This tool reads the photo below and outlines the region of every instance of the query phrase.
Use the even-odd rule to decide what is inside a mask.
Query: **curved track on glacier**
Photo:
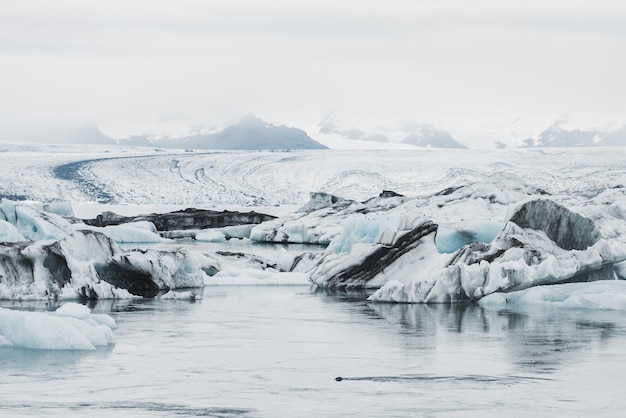
[[[84,195],[99,203],[114,203],[114,197],[106,191],[106,186],[97,182],[93,179],[88,178],[84,173],[89,170],[92,163],[100,160],[96,159],[86,160],[68,163],[53,167],[52,172],[55,178],[71,182],[75,184]]]
[[[552,153],[531,150],[395,151],[341,151],[337,150],[276,152],[263,151],[243,152],[216,151],[197,153],[150,153],[130,155],[111,154],[104,158],[77,158],[73,161],[66,158],[48,169],[52,179],[38,181],[34,179],[29,183],[50,194],[42,197],[90,201],[106,203],[207,205],[260,205],[301,204],[307,201],[309,192],[321,191],[356,200],[365,200],[387,189],[411,196],[428,195],[447,188],[479,181],[487,176],[505,172],[520,176],[528,183],[554,194],[592,195],[626,176],[626,156],[607,150],[583,150],[573,149]],[[13,181],[12,193],[28,194],[27,182],[8,178],[7,182]],[[38,185],[46,181],[51,185],[45,189]]]

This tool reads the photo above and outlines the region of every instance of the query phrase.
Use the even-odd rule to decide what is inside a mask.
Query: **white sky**
[[[470,0],[262,0],[254,1],[232,0],[0,0],[0,124],[81,119],[96,121],[104,132],[118,138],[162,124],[221,125],[249,111],[272,123],[312,128],[331,110],[358,127],[395,124],[404,121],[428,123],[450,131],[464,143],[490,133],[544,128],[556,118],[562,118],[582,127],[626,123],[626,2],[619,0]]]

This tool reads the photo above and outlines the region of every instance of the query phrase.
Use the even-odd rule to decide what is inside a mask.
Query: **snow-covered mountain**
[[[402,140],[402,143],[410,144],[422,147],[431,148],[450,148],[465,149],[467,147],[456,141],[448,131],[440,129],[437,129],[430,125],[419,125],[413,132],[408,134],[405,139]]]
[[[389,127],[385,126],[367,129],[347,125],[337,117],[333,115],[328,115],[318,124],[319,134],[326,136],[333,136],[336,138],[357,141],[384,143],[406,144],[426,148],[455,148],[462,149],[467,147],[455,140],[449,132],[445,130],[436,128],[428,124],[403,124],[399,126]]]
[[[221,131],[194,129],[181,136],[172,136],[158,137],[147,135],[132,136],[119,142],[119,144],[141,146],[156,146],[165,148],[231,150],[284,150],[307,149],[323,149],[328,148],[310,138],[303,130],[283,125],[279,126],[268,123],[250,114],[235,124],[227,127]]]
[[[606,131],[598,129],[587,129],[589,130],[578,129],[568,130],[562,127],[562,122],[557,120],[549,127],[539,134],[537,138],[530,138],[524,141],[523,147],[578,147],[601,146],[626,146],[626,125],[619,130],[611,131]]]

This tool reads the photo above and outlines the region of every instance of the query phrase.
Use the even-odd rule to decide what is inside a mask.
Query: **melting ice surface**
[[[487,221],[476,221],[469,223],[445,224],[439,226],[435,242],[436,242],[437,250],[441,253],[453,253],[468,244],[475,242],[488,243],[492,241],[498,234],[502,230],[503,224],[499,222]]]
[[[626,318],[623,311],[578,309],[517,309],[513,307],[484,309],[476,305],[396,305],[365,302],[366,294],[316,292],[300,287],[206,287],[203,300],[130,300],[97,302],[92,314],[108,313],[117,323],[116,344],[92,351],[36,350],[17,348],[0,348],[0,403],[3,416],[163,417],[168,416],[265,417],[317,416],[388,417],[440,416],[493,417],[529,415],[545,417],[580,416],[620,416],[626,407],[621,383],[626,372]],[[37,309],[43,306],[24,302],[2,302],[5,307]]]

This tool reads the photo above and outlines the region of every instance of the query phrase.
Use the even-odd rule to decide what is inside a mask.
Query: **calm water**
[[[108,313],[117,320],[116,346],[94,352],[46,351],[11,349],[0,349],[0,415],[52,417],[82,416],[173,417],[200,416],[233,417],[353,416],[357,417],[468,416],[622,416],[626,406],[623,385],[626,379],[626,314],[620,312],[572,310],[486,311],[474,305],[435,306],[372,304],[364,301],[364,295],[314,293],[303,287],[226,287],[205,289],[202,301],[146,300],[98,303],[93,310]],[[46,306],[4,303],[4,307],[42,309]]]

